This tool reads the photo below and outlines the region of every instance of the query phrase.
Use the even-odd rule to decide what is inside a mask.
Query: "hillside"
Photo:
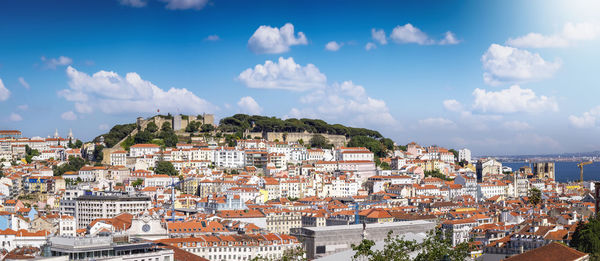
[[[150,142],[162,145],[172,146],[176,143],[188,141],[190,135],[206,135],[225,138],[225,142],[229,145],[233,145],[236,139],[262,137],[271,140],[283,140],[304,142],[313,147],[331,147],[334,143],[337,147],[346,145],[353,146],[367,147],[379,157],[384,157],[387,151],[394,149],[394,143],[391,139],[385,138],[377,131],[364,128],[357,128],[345,126],[341,124],[330,124],[322,120],[305,118],[299,119],[294,118],[283,120],[279,118],[254,115],[237,114],[221,119],[217,128],[196,122],[189,123],[188,128],[177,130],[172,130],[171,115],[157,115],[149,119],[161,118],[158,124],[149,124],[145,120],[140,127],[136,126],[141,122],[136,123],[117,125],[111,128],[109,132],[94,138],[95,143],[100,141],[100,137],[104,137],[104,141],[108,148],[116,149],[127,148],[133,144]]]
[[[235,115],[221,119],[219,123],[218,129],[224,132],[241,132],[245,131],[256,132],[287,132],[291,133],[298,132],[304,132],[322,134],[343,135],[349,138],[356,136],[364,136],[379,139],[384,137],[378,131],[362,128],[349,127],[339,124],[329,124],[323,120],[315,119],[309,119],[305,118],[299,119],[292,118],[284,120],[274,117],[270,117],[254,115],[252,116],[244,114],[235,114]]]

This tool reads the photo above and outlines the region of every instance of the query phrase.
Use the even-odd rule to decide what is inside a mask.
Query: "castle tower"
[[[57,129],[55,129],[54,138],[59,138],[59,135]]]
[[[74,135],[73,137],[72,129],[69,130],[68,139],[73,140],[74,140]]]

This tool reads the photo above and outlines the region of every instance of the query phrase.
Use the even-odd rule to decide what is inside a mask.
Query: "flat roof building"
[[[316,227],[309,227],[295,228],[291,229],[290,235],[295,236],[302,243],[307,255],[307,259],[313,259],[321,257],[337,252],[350,249],[352,244],[359,244],[363,239],[367,239],[375,241],[380,241],[385,239],[390,230],[394,236],[410,233],[425,233],[435,228],[435,223],[421,220],[415,221],[408,221],[383,223],[347,225]]]
[[[112,218],[122,213],[136,214],[145,211],[151,207],[151,198],[148,196],[139,196],[135,195],[131,196],[126,194],[109,194],[105,195],[84,195],[75,199],[75,216],[78,222],[78,228],[85,228],[93,221],[100,218]]]

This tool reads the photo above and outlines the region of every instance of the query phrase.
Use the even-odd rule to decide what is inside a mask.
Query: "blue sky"
[[[587,151],[599,149],[600,104],[595,76],[599,55],[600,21],[593,16],[600,11],[600,5],[590,0],[562,1],[251,1],[159,0],[43,1],[22,0],[0,2],[0,129],[21,129],[26,136],[47,136],[57,129],[64,134],[72,127],[76,135],[86,140],[106,131],[107,126],[134,121],[136,116],[151,116],[158,108],[163,113],[214,113],[218,118],[241,112],[283,117],[321,118],[329,122],[376,129],[401,144],[413,141],[456,148],[469,147],[476,154],[521,154]]]

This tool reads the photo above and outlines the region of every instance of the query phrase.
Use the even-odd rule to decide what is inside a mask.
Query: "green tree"
[[[165,174],[171,176],[177,176],[178,174],[178,172],[174,167],[171,162],[165,161],[160,161],[156,163],[155,173],[160,174]]]
[[[354,259],[358,259],[365,258],[370,261],[385,261],[389,260],[400,261],[421,261],[444,260],[461,261],[466,259],[469,254],[469,248],[468,243],[464,242],[452,248],[451,239],[445,235],[440,229],[436,229],[429,232],[427,236],[422,242],[418,243],[413,240],[407,240],[399,236],[393,237],[391,230],[384,241],[384,246],[382,250],[372,250],[375,242],[371,240],[363,240],[359,245],[351,245],[355,252]],[[412,257],[409,255],[416,252],[416,256]]]
[[[154,132],[158,131],[158,127],[154,121],[152,121],[148,123],[145,129],[147,131],[151,133],[156,133]]]
[[[54,176],[61,176],[66,172],[70,171],[74,171],[76,172],[80,170],[85,164],[85,162],[82,158],[71,156],[69,156],[68,162],[60,166],[54,166],[53,168],[53,172]]]
[[[328,147],[329,140],[328,142],[327,138],[322,135],[318,134],[312,136],[309,142],[311,147],[321,148],[325,148]]]
[[[100,162],[103,160],[103,152],[104,146],[100,145],[96,145],[93,152],[93,157],[95,161]]]
[[[31,163],[33,157],[38,156],[40,155],[39,151],[35,149],[31,149],[28,145],[25,145],[26,155],[25,154],[25,159],[27,163]]]
[[[596,217],[590,219],[587,223],[579,222],[577,226],[570,242],[570,246],[580,251],[590,254],[591,258],[590,260],[600,260],[600,220],[597,215]]]
[[[121,140],[131,134],[132,131],[136,129],[137,125],[134,123],[132,124],[116,125],[108,132],[110,133],[103,134],[97,137],[92,141],[97,142],[101,141],[100,140],[100,136],[104,138],[104,143],[105,143],[107,147],[112,147],[116,144]]]
[[[391,166],[386,162],[382,162],[380,165],[381,169],[384,170],[391,170]]]
[[[138,179],[132,182],[131,185],[131,186],[136,187],[140,186],[141,184],[142,186],[143,180],[139,178]]]
[[[149,143],[153,138],[153,136],[149,131],[145,130],[144,130],[137,133],[134,138],[134,143],[137,144]]]
[[[161,130],[159,137],[164,140],[164,143],[166,147],[175,147],[178,142],[178,138],[174,131],[172,130],[163,130],[162,132]]]
[[[134,145],[135,145],[135,141],[133,137],[130,135],[121,143],[121,147],[125,150],[129,151],[130,147]]]
[[[211,132],[215,130],[214,126],[210,124],[205,124],[201,126],[201,132]]]
[[[172,127],[170,122],[164,122],[161,127],[161,131],[164,131],[162,132],[172,130]]]
[[[455,161],[459,160],[458,159],[459,154],[458,151],[457,151],[453,149],[449,149],[449,152],[452,152],[454,156]]]
[[[368,136],[355,136],[348,142],[348,146],[351,147],[364,147],[370,150],[375,156],[380,157],[385,157],[386,155],[386,148],[380,141]]]
[[[443,174],[438,170],[436,169],[437,170],[429,171],[425,171],[424,173],[425,177],[432,177],[439,178],[446,181],[450,181],[454,179],[452,179]]]
[[[83,144],[83,142],[81,140],[77,139],[74,145],[74,148],[82,148]]]
[[[394,144],[393,140],[392,140],[388,138],[381,138],[380,141],[386,149],[387,150],[394,150]]]
[[[200,129],[201,123],[202,122],[195,121],[191,121],[186,127],[185,131],[191,133],[196,132]]]
[[[540,190],[534,187],[535,188],[531,188],[528,193],[529,203],[530,203],[535,206],[536,205],[540,203],[542,199],[542,195]]]

